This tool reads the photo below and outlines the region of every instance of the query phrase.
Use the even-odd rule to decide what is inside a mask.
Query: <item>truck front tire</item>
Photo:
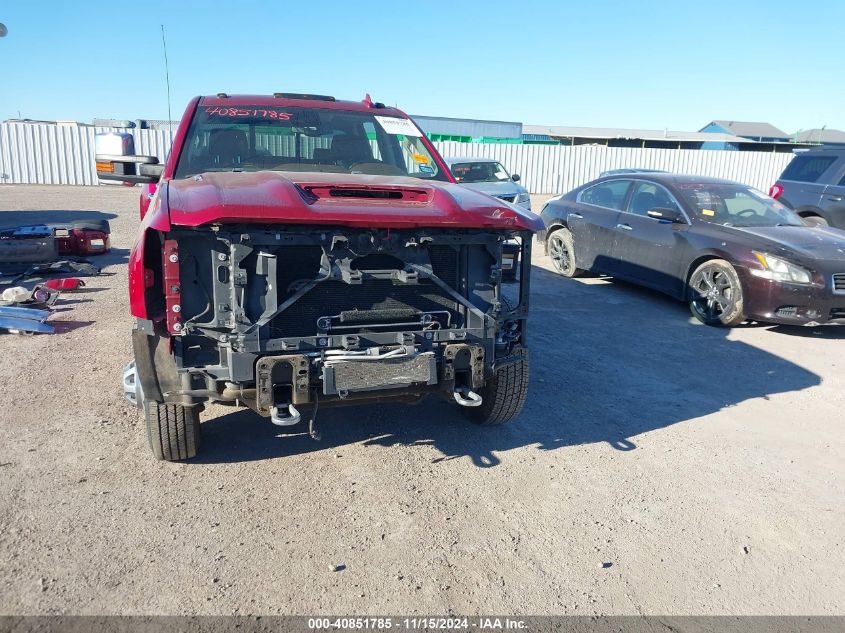
[[[519,348],[519,359],[498,366],[492,377],[479,392],[482,398],[481,406],[465,409],[472,421],[480,425],[489,426],[495,426],[505,424],[519,415],[527,396],[529,379],[529,363],[527,350]]]
[[[173,461],[180,461],[192,458],[197,455],[200,444],[200,406],[188,406],[180,404],[169,404],[146,400],[144,404],[144,408],[148,439],[151,448],[156,458],[160,460]]]

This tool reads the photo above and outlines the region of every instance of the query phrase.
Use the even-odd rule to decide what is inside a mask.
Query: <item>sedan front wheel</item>
[[[555,271],[563,276],[571,278],[577,276],[583,271],[575,267],[575,250],[573,237],[570,231],[565,228],[560,228],[551,233],[548,239],[548,253],[551,259]]]
[[[692,274],[689,281],[690,307],[693,316],[706,325],[730,327],[741,324],[745,319],[743,307],[743,290],[735,268],[728,262],[719,258],[702,263]]]

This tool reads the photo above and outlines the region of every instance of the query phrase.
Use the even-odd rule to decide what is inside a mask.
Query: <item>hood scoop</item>
[[[312,201],[320,200],[324,201],[337,200],[348,202],[356,200],[371,202],[381,201],[388,202],[423,203],[429,202],[431,195],[431,191],[423,188],[394,187],[354,186],[323,184],[308,184],[299,186]]]

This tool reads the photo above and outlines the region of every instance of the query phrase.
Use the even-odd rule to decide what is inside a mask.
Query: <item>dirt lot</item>
[[[419,405],[322,411],[317,422],[324,440],[315,443],[298,428],[287,434],[251,413],[215,406],[204,413],[202,457],[184,465],[153,461],[138,413],[122,400],[118,373],[130,356],[125,260],[137,226],[136,189],[1,186],[0,223],[89,216],[111,219],[114,247],[104,276],[90,280],[86,293],[69,296],[56,320],[61,334],[35,337],[0,335],[0,613],[161,614],[391,613],[845,614],[845,528],[844,329],[793,329],[751,326],[725,331],[692,324],[685,307],[654,293],[604,279],[565,280],[553,275],[544,256],[534,261],[531,394],[521,418],[502,429],[481,429],[468,424],[457,409],[436,399]]]

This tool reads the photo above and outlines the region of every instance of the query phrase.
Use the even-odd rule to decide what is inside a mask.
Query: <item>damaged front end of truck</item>
[[[441,392],[464,406],[479,407],[484,399],[478,394],[498,366],[524,358],[523,341],[528,304],[528,274],[524,274],[515,297],[506,298],[501,280],[503,243],[510,237],[523,237],[523,261],[530,261],[530,236],[489,231],[383,230],[296,227],[283,232],[250,226],[169,232],[164,241],[165,275],[181,290],[165,304],[170,330],[180,333],[173,346],[185,384],[179,395],[199,400],[240,401],[278,424],[296,424],[303,408],[323,404],[389,399],[416,399],[429,392]],[[182,269],[187,269],[191,283],[182,283]],[[180,268],[168,276],[168,268]]]

